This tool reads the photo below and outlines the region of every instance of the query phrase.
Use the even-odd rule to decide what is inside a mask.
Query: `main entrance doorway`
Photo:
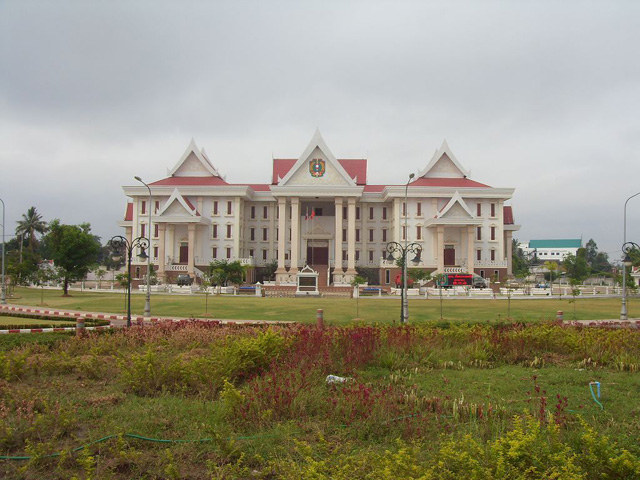
[[[327,275],[329,263],[329,246],[327,240],[308,240],[307,245],[307,255],[306,257],[308,265],[318,272],[318,287],[327,286]]]
[[[181,244],[179,250],[179,262],[180,264],[184,264],[188,263],[188,244]]]
[[[444,251],[444,265],[447,266],[454,266],[455,264],[455,248],[452,246],[445,246]]]

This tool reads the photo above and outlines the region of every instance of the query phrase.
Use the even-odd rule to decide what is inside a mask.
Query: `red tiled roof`
[[[189,207],[190,209],[195,211],[196,210],[192,203],[190,201],[187,197],[183,197],[183,198],[185,201],[185,202]],[[200,216],[200,213],[196,211],[196,215]]]
[[[247,186],[251,188],[255,191],[270,191],[270,185],[264,184],[248,184]]]
[[[467,188],[490,188],[489,186],[466,178],[426,178],[422,177],[409,184],[409,186],[444,187]]]
[[[367,175],[367,159],[338,159],[338,161],[352,179],[357,180],[357,185],[366,185]],[[297,161],[296,159],[273,159],[273,165],[272,184],[277,184],[280,179],[284,178]]]
[[[126,210],[124,218],[125,221],[132,221],[133,219],[133,203],[127,203]]]
[[[366,194],[366,192],[371,192],[378,193],[383,191],[387,186],[385,185],[366,185],[363,190]]]
[[[296,159],[273,159],[273,167],[272,184],[277,184],[279,180],[284,177],[297,161]]]
[[[504,206],[503,209],[504,224],[507,225],[512,225],[514,224],[514,220],[512,208],[511,206]]]
[[[149,185],[162,186],[180,186],[187,185],[200,186],[204,185],[206,186],[229,185],[221,178],[216,176],[198,177],[175,177],[169,177],[152,183]]]

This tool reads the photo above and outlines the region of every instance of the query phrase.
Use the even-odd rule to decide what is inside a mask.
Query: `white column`
[[[437,247],[438,269],[438,273],[444,273],[444,226],[440,224],[437,228]]]
[[[192,275],[194,274],[194,266],[195,246],[196,228],[196,224],[188,224],[188,273]]]
[[[474,245],[475,239],[474,241],[475,226],[467,226],[467,257],[468,273],[474,273],[475,263],[475,250]]]
[[[285,197],[279,197],[278,202],[278,268],[276,273],[286,273],[285,263],[286,239],[287,234],[286,229],[286,208],[287,202]]]
[[[334,202],[335,204],[335,225],[334,248],[334,274],[342,274],[344,271],[342,267],[342,240],[343,208],[343,200],[341,197],[337,197]]]
[[[513,248],[512,241],[513,231],[506,231],[505,234],[506,251],[507,261],[507,275],[512,275]]]
[[[298,268],[298,262],[300,255],[300,227],[299,198],[295,197],[291,199],[292,212],[291,227],[291,255],[290,272],[297,272]]]
[[[163,223],[158,223],[158,233],[159,237],[158,254],[158,277],[163,280],[165,276],[165,263],[166,259],[165,248],[165,243],[166,239],[165,237],[166,227],[166,223],[162,222]]]
[[[348,264],[346,274],[349,275],[353,275],[357,274],[355,267],[355,232],[356,228],[355,215],[355,207],[356,199],[351,196],[348,200],[348,219],[347,217],[348,225],[347,237],[348,247],[347,249],[348,253]]]

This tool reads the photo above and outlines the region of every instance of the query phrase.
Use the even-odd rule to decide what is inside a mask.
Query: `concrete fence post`
[[[325,328],[324,327],[323,313],[323,309],[317,309],[317,318],[316,316],[317,322],[317,327],[321,329]]]

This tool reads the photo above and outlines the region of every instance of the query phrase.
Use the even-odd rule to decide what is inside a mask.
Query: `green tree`
[[[63,294],[67,297],[69,283],[82,279],[86,276],[91,266],[96,262],[98,253],[100,249],[100,245],[95,236],[90,233],[90,227],[88,223],[80,225],[63,225],[56,219],[49,224],[49,232],[46,237],[47,249],[59,273],[59,277],[63,284]]]
[[[42,217],[33,206],[28,209],[27,213],[22,215],[22,220],[18,221],[18,225],[16,228],[16,235],[23,235],[28,241],[29,249],[32,253],[37,242],[36,234],[44,234],[47,230],[47,223],[41,219]]]
[[[570,254],[565,257],[563,262],[563,266],[569,278],[581,283],[588,277],[590,272],[587,262],[587,248],[579,248],[576,253],[576,255]]]
[[[101,283],[104,278],[105,277],[107,272],[105,268],[104,268],[100,266],[94,269],[94,274],[97,280],[97,288],[100,289],[101,287]]]
[[[513,276],[525,278],[529,275],[530,261],[526,256],[523,250],[519,245],[518,239],[512,239],[512,266]]]
[[[553,280],[558,277],[557,276],[558,265],[557,262],[553,261],[545,261],[544,265],[543,265],[548,271],[548,279],[550,283],[550,290],[551,296],[553,293]],[[547,277],[545,274],[545,278]]]
[[[412,281],[420,283],[424,283],[428,282],[431,278],[431,273],[424,269],[411,269],[408,271],[408,275],[412,280]]]
[[[591,238],[585,245],[586,255],[586,261],[590,269],[591,273],[598,274],[607,273],[611,272],[612,268],[608,258],[608,254],[604,252],[599,252],[596,242]]]
[[[244,280],[245,270],[240,261],[229,262],[228,260],[216,260],[210,263],[210,271],[209,275],[214,283],[220,286],[226,286],[229,284],[241,284]]]

